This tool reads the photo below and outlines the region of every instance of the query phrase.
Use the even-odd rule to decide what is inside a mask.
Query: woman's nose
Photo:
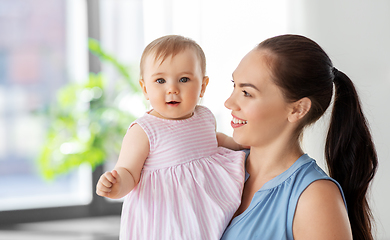
[[[237,105],[236,105],[234,100],[233,93],[232,93],[230,97],[225,101],[224,106],[229,109],[232,110],[237,110]]]

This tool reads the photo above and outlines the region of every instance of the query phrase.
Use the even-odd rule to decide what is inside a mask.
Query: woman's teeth
[[[232,123],[239,124],[247,124],[247,121],[240,120],[235,118],[234,117],[232,121],[234,122]]]

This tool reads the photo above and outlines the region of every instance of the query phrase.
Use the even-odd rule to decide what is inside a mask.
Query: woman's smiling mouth
[[[238,117],[233,116],[233,118],[231,122],[231,126],[234,128],[240,127],[248,123],[247,122],[247,121],[242,119],[236,118]]]

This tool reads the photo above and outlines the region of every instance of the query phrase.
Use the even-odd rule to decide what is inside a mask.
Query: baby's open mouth
[[[169,101],[171,102],[167,102],[166,104],[171,105],[176,105],[180,103],[181,102],[173,101]]]

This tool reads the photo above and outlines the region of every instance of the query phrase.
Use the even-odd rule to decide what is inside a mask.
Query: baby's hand
[[[250,149],[250,146],[243,145],[239,144],[240,148],[240,150],[246,149]]]
[[[96,187],[96,191],[97,195],[110,198],[115,198],[119,191],[121,183],[121,179],[119,174],[118,174],[116,170],[111,171],[113,172],[107,172],[102,175],[99,180]]]

